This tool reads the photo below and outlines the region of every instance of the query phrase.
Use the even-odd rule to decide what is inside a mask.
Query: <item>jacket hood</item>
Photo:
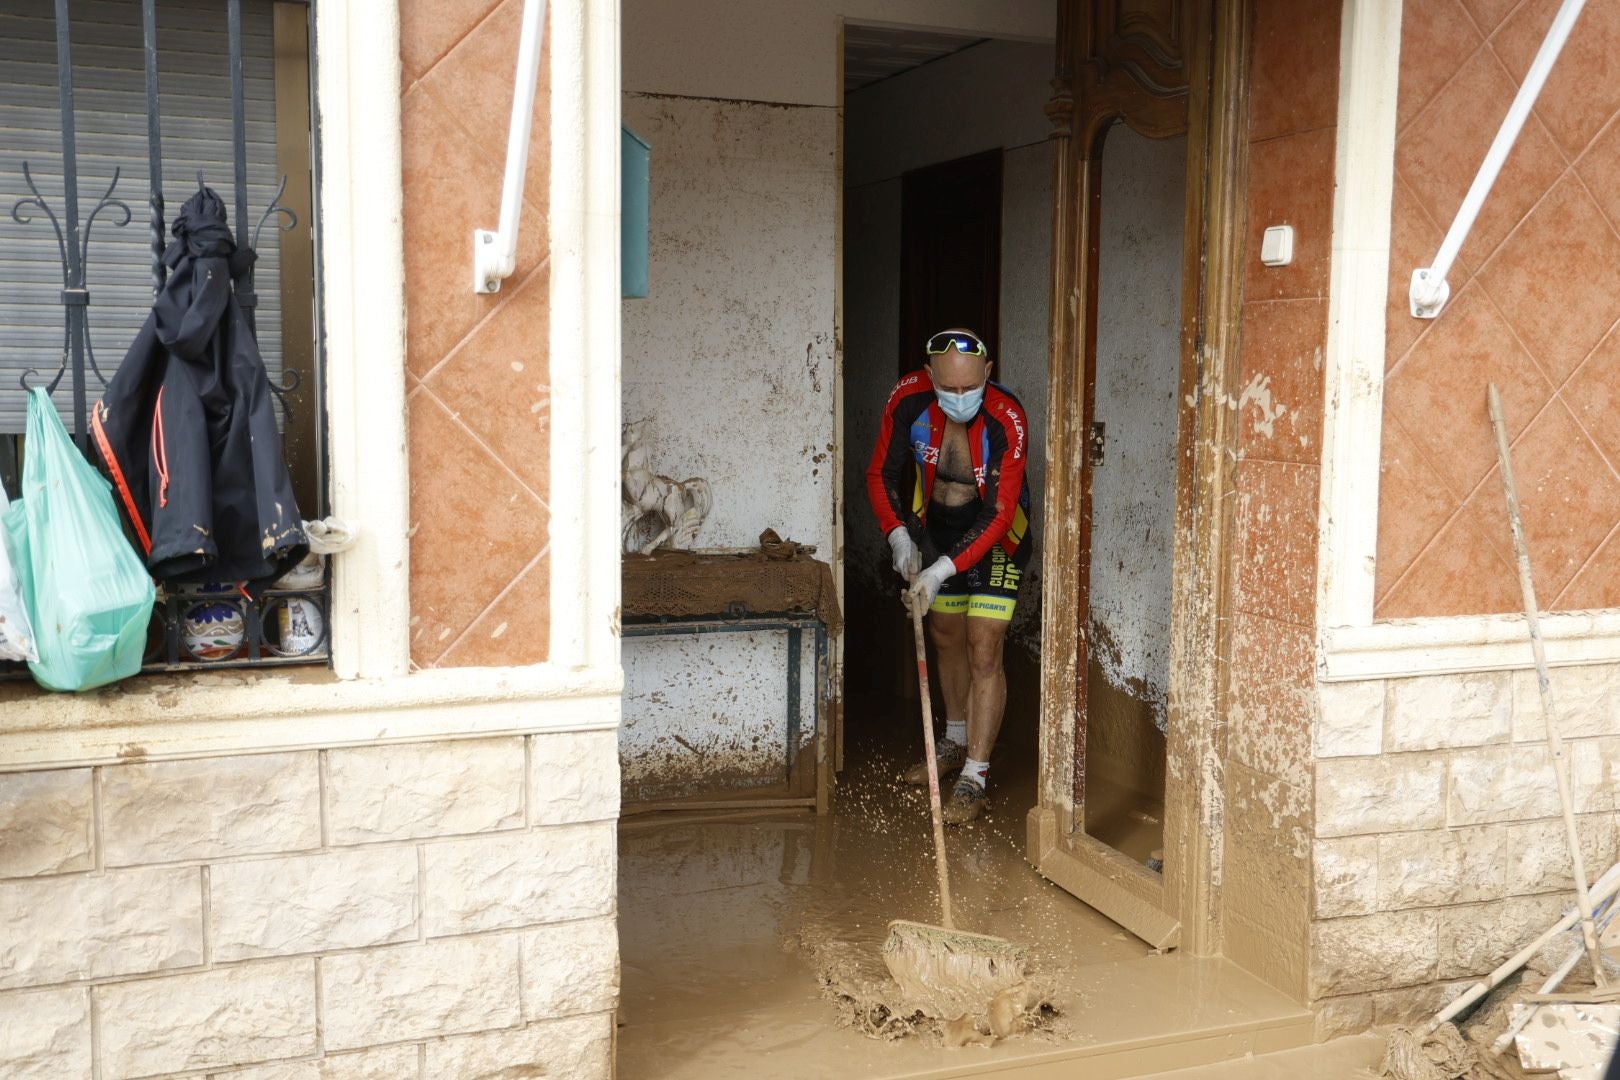
[[[186,200],[171,227],[173,239],[164,252],[164,262],[172,271],[154,304],[155,329],[162,343],[179,357],[196,359],[216,332],[219,319],[225,314],[233,281],[245,274],[257,258],[251,249],[238,250],[229,228],[224,201],[213,189],[204,187]]]

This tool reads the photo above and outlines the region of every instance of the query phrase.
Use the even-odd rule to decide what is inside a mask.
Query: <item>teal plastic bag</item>
[[[24,606],[33,626],[39,659],[28,664],[36,681],[49,690],[82,691],[113,683],[140,671],[155,597],[155,585],[123,533],[109,484],[71,442],[45,390],[30,391],[21,497],[6,510],[5,528]]]

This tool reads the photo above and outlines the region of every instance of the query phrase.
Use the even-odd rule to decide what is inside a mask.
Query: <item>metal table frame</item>
[[[735,609],[723,615],[692,617],[661,617],[624,622],[621,627],[622,638],[696,636],[700,634],[786,631],[787,639],[786,733],[783,776],[791,789],[801,733],[803,633],[808,630],[814,634],[814,680],[812,710],[817,773],[815,798],[798,796],[770,797],[748,800],[749,808],[814,806],[819,813],[827,810],[825,701],[829,693],[829,633],[825,622],[815,615],[803,613],[752,613]]]

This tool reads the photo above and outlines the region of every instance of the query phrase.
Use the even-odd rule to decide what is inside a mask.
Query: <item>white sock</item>
[[[945,740],[959,745],[965,745],[967,741],[967,721],[947,720],[945,728]]]
[[[983,789],[986,785],[989,762],[976,760],[970,757],[966,761],[960,773],[961,778],[972,780]]]

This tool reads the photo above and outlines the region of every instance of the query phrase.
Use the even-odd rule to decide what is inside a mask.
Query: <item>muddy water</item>
[[[1163,709],[1142,686],[1129,690],[1111,685],[1103,666],[1092,659],[1087,684],[1085,827],[1089,834],[1139,862],[1147,862],[1163,845],[1163,812],[1167,756],[1165,735],[1155,724],[1156,709]]]
[[[885,1048],[856,1030],[941,1045],[939,1026],[897,1027],[871,1006],[883,1002],[880,946],[891,918],[939,922],[926,793],[896,783],[913,740],[895,739],[853,748],[831,816],[765,815],[746,819],[628,823],[621,830],[620,920],[623,967],[620,1073],[627,1077],[735,1075],[760,1075],[758,1055],[836,1046],[862,1059]],[[1141,942],[1037,875],[1024,859],[1024,814],[1033,802],[1034,761],[1011,748],[995,760],[990,814],[967,826],[947,831],[957,925],[1025,943],[1032,952],[1038,982],[1050,1004],[1027,1039],[1050,1042],[1072,1037],[1061,1018],[1086,1006],[1078,973],[1087,966],[1142,957],[1148,950]],[[690,1073],[673,1066],[673,1059],[690,1060]]]

